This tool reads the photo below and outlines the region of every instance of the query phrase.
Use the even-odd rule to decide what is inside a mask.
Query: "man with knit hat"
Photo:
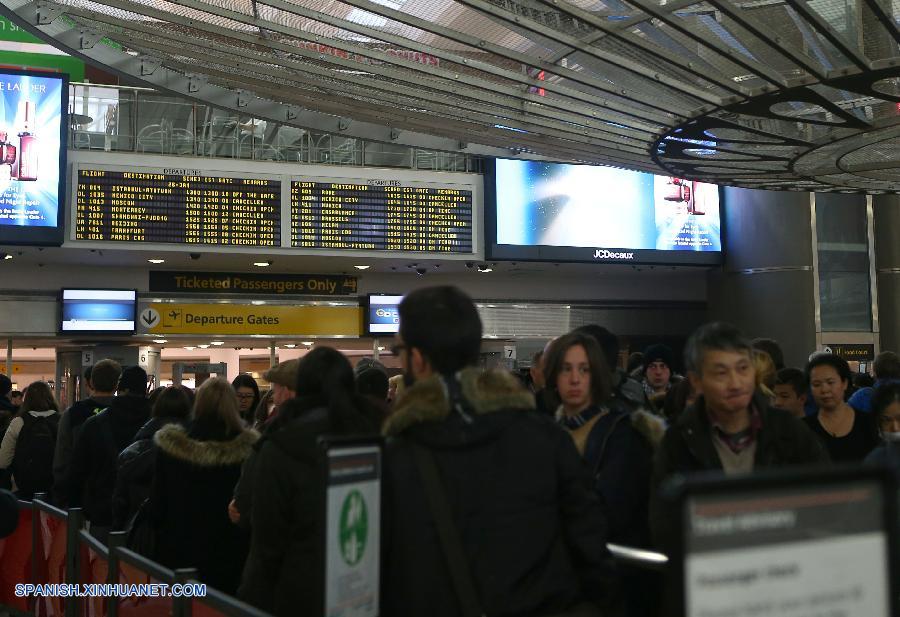
[[[85,516],[90,523],[90,533],[105,543],[112,522],[112,495],[115,484],[117,459],[120,452],[133,442],[135,434],[150,418],[151,406],[146,397],[147,374],[140,366],[128,366],[122,370],[117,387],[117,393],[108,408],[85,421],[81,433],[76,440],[66,485],[68,489],[69,507],[83,507]]]
[[[292,359],[275,365],[266,371],[263,375],[264,379],[270,383],[272,388],[274,407],[267,422],[277,415],[279,407],[289,400],[295,397],[297,393],[295,392],[300,359]]]
[[[666,394],[673,384],[679,382],[681,378],[673,373],[673,350],[664,344],[655,344],[647,347],[643,354],[643,379],[642,384],[648,403],[652,409],[657,410],[661,409]]]

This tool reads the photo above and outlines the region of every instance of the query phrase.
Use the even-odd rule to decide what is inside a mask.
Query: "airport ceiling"
[[[255,117],[383,142],[476,154],[597,163],[745,187],[815,191],[895,192],[900,188],[900,0],[53,0],[0,0],[7,15],[64,49],[155,87]]]

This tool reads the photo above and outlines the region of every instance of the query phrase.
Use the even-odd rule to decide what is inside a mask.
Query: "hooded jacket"
[[[723,472],[722,464],[713,444],[713,429],[705,408],[705,401],[701,395],[694,405],[686,410],[666,433],[656,457],[653,474],[653,489],[651,493],[651,527],[657,544],[666,546],[676,532],[671,526],[673,516],[666,511],[659,494],[659,489],[665,480],[676,474],[686,475],[706,471]],[[829,464],[829,457],[822,443],[804,423],[787,412],[770,406],[765,397],[757,393],[751,403],[760,413],[761,427],[758,434],[753,470],[801,465]]]
[[[605,573],[607,529],[603,507],[591,488],[591,480],[568,434],[550,418],[533,412],[534,399],[511,374],[466,368],[457,377],[462,397],[469,403],[465,413],[452,409],[445,384],[438,375],[418,382],[406,390],[383,428],[388,440],[385,455],[383,497],[385,512],[383,596],[383,614],[395,617],[417,616],[450,617],[461,613],[413,452],[413,443],[432,451],[483,611],[489,615],[545,615],[564,611],[594,594],[599,601]]]
[[[115,397],[108,408],[85,421],[74,447],[66,485],[69,507],[83,507],[86,517],[94,526],[109,527],[112,521],[111,501],[116,477],[116,463],[119,453],[133,441],[136,433],[149,419],[151,406],[145,397],[126,395]]]
[[[248,533],[231,524],[227,514],[227,508],[242,462],[246,459],[259,436],[256,431],[247,428],[236,434],[226,434],[220,426],[196,422],[188,429],[178,424],[168,424],[155,433],[154,442],[157,446],[155,471],[151,490],[149,511],[156,537],[155,559],[170,569],[197,567],[199,580],[222,592],[233,595],[236,591],[249,543]]]
[[[155,468],[155,445],[153,439],[156,432],[166,425],[174,423],[184,424],[185,420],[175,417],[153,417],[136,434],[133,442],[118,455],[115,486],[112,497],[112,528],[118,530],[124,530],[143,502],[149,497]]]
[[[52,492],[54,503],[60,507],[66,507],[68,496],[67,477],[75,443],[79,437],[84,424],[87,420],[110,406],[116,397],[98,397],[94,396],[77,402],[63,412],[60,418],[56,446],[54,454],[53,467],[54,484]]]

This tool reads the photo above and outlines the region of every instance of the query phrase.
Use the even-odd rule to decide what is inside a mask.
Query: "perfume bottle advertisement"
[[[60,139],[62,116],[62,78],[0,73],[0,226],[37,227],[57,227],[60,207],[59,182]]]
[[[610,247],[645,250],[721,252],[718,186],[608,167],[496,159],[497,244],[506,245],[573,247]]]

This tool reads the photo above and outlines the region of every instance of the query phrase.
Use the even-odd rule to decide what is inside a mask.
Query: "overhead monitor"
[[[0,74],[0,245],[17,245],[59,246],[63,240],[63,229],[61,197],[64,193],[67,124],[68,82],[67,76],[50,73],[4,70]]]
[[[771,617],[789,617],[837,615],[877,617],[894,616],[898,587],[896,563],[897,496],[895,479],[884,469],[829,468],[807,472],[793,472],[789,470],[709,480],[689,481],[682,486],[671,512],[680,514],[679,546],[669,555],[679,578],[684,617],[719,615],[763,615]]]
[[[127,335],[134,334],[136,328],[137,290],[91,289],[62,289],[61,294],[61,314],[59,332],[66,334],[118,334]]]
[[[714,185],[608,167],[504,159],[488,160],[485,183],[487,258],[496,259],[566,262],[684,264],[716,264],[722,259],[720,231],[719,188]]]
[[[365,311],[365,333],[372,336],[391,335],[396,334],[399,330],[399,318],[398,307],[403,298],[401,295],[369,294]]]

